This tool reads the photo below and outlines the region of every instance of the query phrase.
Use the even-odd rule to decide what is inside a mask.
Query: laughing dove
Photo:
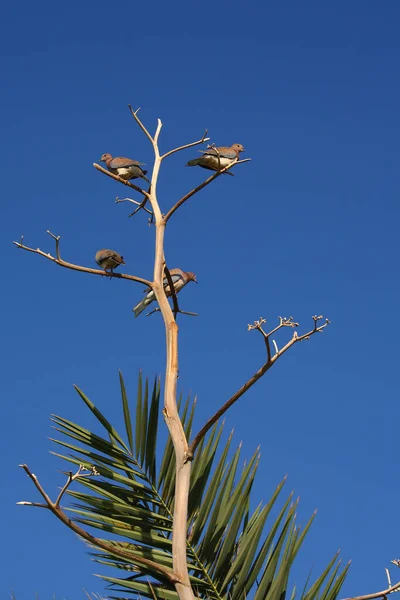
[[[104,162],[110,172],[117,175],[125,180],[129,180],[139,178],[144,178],[149,184],[150,182],[146,176],[147,170],[143,170],[140,165],[145,164],[128,158],[122,157],[117,157],[113,158],[111,154],[106,153],[101,156],[100,162]]]
[[[219,147],[215,148],[211,146],[206,149],[200,158],[194,159],[188,162],[186,166],[198,166],[210,170],[217,171],[227,166],[232,162],[236,162],[240,157],[240,152],[244,152],[244,147],[240,144],[236,143],[229,147]],[[234,174],[227,171],[226,173],[232,175]]]
[[[95,259],[99,266],[101,266],[106,272],[109,271],[113,272],[113,269],[120,265],[125,263],[122,256],[116,252],[112,250],[108,249],[101,249],[95,254]]]
[[[191,281],[193,281],[197,283],[196,276],[193,272],[185,272],[178,268],[169,270],[174,287],[175,293],[178,294],[185,285]],[[147,294],[133,309],[135,318],[139,316],[142,311],[151,303],[156,300],[154,291],[146,289]],[[171,292],[168,283],[167,277],[164,277],[163,282],[165,292],[167,297],[171,296]]]

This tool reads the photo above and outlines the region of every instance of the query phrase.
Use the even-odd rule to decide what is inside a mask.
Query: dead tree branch
[[[149,214],[153,217],[153,213],[146,207],[144,205],[145,200],[147,203],[147,198],[141,202],[139,202],[130,198],[125,198],[121,199],[117,197],[116,198],[115,203],[117,204],[119,203],[130,202],[136,205],[137,205],[138,208],[127,217],[129,217],[133,215],[139,210],[142,208]]]
[[[159,158],[162,160],[175,153],[186,149],[192,147],[199,145],[209,140],[211,138],[206,137],[208,132],[208,130],[206,129],[201,139],[195,142],[189,143],[185,145],[176,148],[167,152]]]
[[[56,236],[47,229],[47,233],[55,240],[56,250],[56,258],[49,253],[45,253],[39,248],[33,248],[26,246],[23,242],[23,235],[21,238],[20,242],[12,242],[19,248],[40,255],[54,262],[60,266],[70,269],[83,272],[89,273],[94,275],[107,276],[114,278],[124,279],[144,284],[150,287],[153,286],[151,282],[143,278],[123,273],[112,273],[107,271],[85,267],[68,262],[61,258],[59,247],[60,236]]]
[[[268,333],[263,330],[262,325],[267,321],[261,318],[252,325],[248,325],[248,330],[258,330],[262,335],[266,343],[267,355],[267,360],[259,370],[251,377],[246,382],[228,401],[224,403],[221,407],[205,424],[196,435],[189,446],[187,453],[186,460],[192,460],[196,449],[200,442],[209,430],[230,407],[249,389],[265,374],[286,351],[298,342],[309,338],[316,333],[322,331],[329,323],[328,318],[321,326],[317,323],[323,319],[323,315],[312,317],[314,324],[313,329],[300,336],[295,331],[289,342],[280,350],[277,350],[272,356],[269,344],[269,339],[271,335],[283,327],[297,327],[299,324],[294,322],[292,317],[286,318],[280,317],[280,324]]]
[[[399,582],[394,585],[382,591],[365,595],[352,597],[344,599],[345,600],[372,600],[378,598],[385,598],[387,595],[397,591],[400,589],[400,582]]]
[[[30,470],[26,464],[20,465],[32,481],[44,500],[46,504],[41,504],[25,501],[18,502],[19,505],[32,506],[38,506],[49,509],[57,518],[84,540],[109,553],[130,562],[154,569],[163,576],[167,578],[173,584],[179,582],[179,578],[170,570],[155,562],[138,556],[133,552],[127,552],[92,535],[82,528],[69,518],[59,505],[61,498],[71,483],[76,479],[83,476],[98,475],[97,471],[92,468],[88,469],[81,465],[78,471],[75,475],[70,474],[66,483],[63,487],[55,503],[53,502],[44,490],[37,478]],[[92,471],[88,474],[83,474],[81,470],[87,470]]]
[[[109,177],[129,187],[142,194],[148,199],[150,198],[150,193],[147,191],[134,184],[130,180],[126,180],[115,174],[102,167],[96,163],[93,163],[93,167],[99,171],[103,173]]]
[[[249,158],[237,161],[234,161],[225,167],[215,173],[202,183],[182,197],[181,199],[176,202],[174,206],[170,209],[164,217],[165,224],[171,217],[178,209],[181,206],[190,198],[201,190],[208,185],[218,177],[224,173],[232,168],[233,166],[247,162],[248,162],[252,159]]]

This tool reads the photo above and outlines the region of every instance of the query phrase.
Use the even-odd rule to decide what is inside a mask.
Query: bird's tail
[[[134,313],[134,318],[138,317],[152,301],[151,299],[150,299],[146,296],[132,309]]]
[[[187,166],[196,166],[200,163],[201,159],[192,159],[194,160],[190,160],[186,165]]]
[[[144,175],[146,175],[148,171],[146,170],[142,170],[143,175],[142,178],[146,180],[149,184],[151,183],[149,179]]]

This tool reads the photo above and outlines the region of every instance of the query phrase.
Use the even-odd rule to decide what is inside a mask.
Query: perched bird
[[[129,180],[138,178],[142,178],[150,183],[149,179],[145,176],[148,170],[143,170],[140,165],[145,164],[128,158],[122,157],[117,157],[113,158],[111,154],[106,153],[101,156],[100,162],[104,162],[110,172],[117,175],[125,180]]]
[[[178,294],[185,285],[191,281],[197,283],[196,276],[193,272],[185,272],[178,268],[169,270],[174,287],[175,293]],[[147,292],[146,296],[133,308],[135,318],[151,303],[156,300],[155,293],[147,288],[144,292]],[[166,275],[163,280],[164,289],[167,297],[171,296],[171,292]]]
[[[114,269],[120,265],[125,263],[122,256],[116,252],[112,250],[108,249],[101,249],[95,254],[95,259],[99,266],[103,268],[106,272],[109,271],[112,273]]]
[[[186,166],[198,166],[210,170],[217,171],[225,167],[233,161],[237,161],[240,157],[240,153],[244,151],[244,147],[240,144],[236,143],[229,147],[219,147],[215,148],[210,146],[205,150],[200,158],[194,159],[188,162]],[[234,174],[228,171],[225,173],[232,175]]]

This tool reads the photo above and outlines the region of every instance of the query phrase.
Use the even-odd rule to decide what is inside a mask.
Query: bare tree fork
[[[115,204],[123,203],[126,202],[130,202],[136,205],[137,205],[138,208],[133,212],[129,215],[128,214],[129,217],[136,213],[139,210],[143,208],[147,213],[153,217],[153,213],[146,207],[144,205],[144,201],[140,202],[137,201],[127,197],[127,198],[120,199],[119,197],[116,197]],[[147,202],[147,198],[145,198],[146,203]]]
[[[400,582],[399,582],[395,584],[382,591],[374,593],[358,596],[347,598],[342,600],[372,600],[378,598],[384,598],[389,594],[399,591],[400,587]]]
[[[97,471],[91,467],[86,469],[84,465],[80,466],[78,472],[74,475],[70,474],[66,483],[63,487],[55,503],[53,502],[44,490],[37,478],[30,470],[25,463],[20,465],[32,481],[44,500],[46,504],[41,504],[33,502],[23,501],[16,503],[19,505],[34,506],[48,509],[62,522],[79,536],[87,542],[111,554],[124,559],[134,564],[146,566],[157,571],[161,575],[169,580],[172,584],[176,584],[178,580],[177,576],[170,570],[155,562],[138,556],[133,552],[127,552],[112,545],[92,535],[74,522],[67,516],[60,506],[60,501],[70,484],[79,477],[96,475]],[[82,473],[82,471],[89,471],[89,473]]]
[[[149,200],[150,195],[149,191],[144,190],[138,186],[134,184],[129,180],[126,180],[102,167],[96,163],[93,163],[93,167],[99,171],[110,177],[115,180],[133,189],[143,195]]]
[[[181,199],[177,201],[173,207],[168,211],[164,217],[164,221],[167,222],[170,218],[178,209],[181,206],[194,195],[208,185],[218,177],[229,170],[234,166],[240,164],[251,161],[251,157],[237,161],[233,161],[225,167],[218,171],[207,179],[202,183],[182,197]]]
[[[248,331],[253,330],[258,330],[262,335],[266,344],[267,354],[267,360],[259,370],[251,377],[246,382],[205,424],[195,436],[189,446],[185,460],[190,461],[193,459],[195,450],[201,441],[210,429],[229,408],[249,389],[267,372],[286,351],[298,342],[308,339],[317,332],[321,332],[330,322],[327,318],[321,326],[317,324],[323,319],[322,315],[312,317],[315,327],[306,333],[300,336],[295,331],[290,341],[279,350],[278,348],[272,356],[268,338],[280,329],[284,327],[290,327],[294,328],[300,325],[293,321],[293,317],[285,318],[279,317],[279,325],[267,333],[262,326],[267,321],[263,318],[261,318],[253,324],[248,326]]]
[[[45,253],[39,248],[33,248],[26,246],[23,242],[23,236],[21,236],[20,242],[12,241],[17,247],[27,251],[35,253],[48,259],[63,267],[73,270],[89,273],[94,275],[107,276],[111,278],[118,278],[133,281],[147,285],[151,288],[152,284],[150,281],[143,278],[132,275],[121,273],[115,273],[103,270],[95,269],[90,268],[68,262],[62,259],[60,255],[59,244],[61,236],[56,236],[47,229],[47,233],[55,240],[56,248],[56,256],[53,256],[49,253]]]

